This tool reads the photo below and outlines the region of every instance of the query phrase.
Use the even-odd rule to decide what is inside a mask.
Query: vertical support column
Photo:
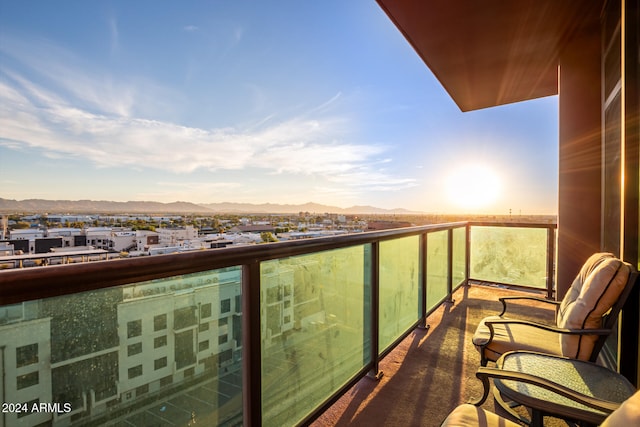
[[[639,198],[640,188],[640,123],[638,119],[640,115],[640,53],[638,49],[640,41],[640,0],[624,0],[621,7],[622,73],[623,119],[622,133],[623,179],[622,201],[621,238],[622,258],[636,267],[640,267],[639,241],[640,227]],[[640,284],[638,280],[620,315],[619,326],[619,371],[637,387],[640,383]]]
[[[379,249],[379,241],[371,243],[371,255],[372,259],[371,266],[371,280],[372,284],[371,303],[371,368],[368,375],[370,378],[379,379],[383,376],[383,372],[379,370],[379,298],[379,266],[380,262]]]
[[[640,192],[640,119],[640,55],[638,48],[640,41],[640,0],[624,0],[621,19],[622,25],[622,89],[624,116],[622,130],[623,190],[622,225],[621,236],[622,259],[640,268],[640,248],[638,240],[640,235],[640,204],[638,199]]]
[[[242,358],[243,378],[242,382],[243,408],[243,426],[248,427],[262,426],[261,375],[261,346],[260,313],[260,262],[255,262],[242,266],[242,282],[241,286],[242,294],[242,336],[243,354]]]
[[[584,261],[601,247],[601,175],[602,167],[601,92],[597,88],[601,87],[601,70],[599,9],[594,7],[585,12],[584,26],[576,31],[560,53],[559,80],[559,179],[558,234],[557,293],[556,298],[563,298]]]

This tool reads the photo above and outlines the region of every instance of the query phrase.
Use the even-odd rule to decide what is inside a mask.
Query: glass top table
[[[594,363],[533,352],[518,351],[504,354],[496,363],[496,367],[502,370],[534,376],[568,388],[586,396],[615,403],[621,403],[636,391],[633,385],[622,375]],[[495,378],[493,383],[502,396],[532,409],[532,425],[541,424],[543,414],[596,424],[600,423],[607,417],[608,413],[577,402],[553,391],[540,386],[516,380]]]

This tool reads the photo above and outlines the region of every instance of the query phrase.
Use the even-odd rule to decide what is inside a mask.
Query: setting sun
[[[496,202],[501,192],[501,182],[497,173],[487,166],[478,164],[471,164],[452,171],[446,178],[445,185],[445,190],[447,198],[454,204],[460,208],[467,209],[478,209],[485,208]]]

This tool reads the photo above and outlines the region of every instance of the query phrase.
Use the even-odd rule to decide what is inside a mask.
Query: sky
[[[550,214],[557,213],[558,99],[553,97],[462,113],[377,3],[371,0],[185,1],[0,1],[0,198],[20,200],[27,199],[141,201],[210,203],[225,202],[298,204],[312,202],[345,208],[359,205],[437,213]]]

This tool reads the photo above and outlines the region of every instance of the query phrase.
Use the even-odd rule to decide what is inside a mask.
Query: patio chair
[[[619,313],[638,277],[636,269],[630,264],[624,262],[608,253],[595,253],[585,262],[562,302],[531,296],[499,298],[504,308],[499,315],[485,318],[479,323],[472,341],[480,353],[482,366],[486,366],[489,361],[495,362],[503,353],[516,350],[527,350],[563,356],[582,360],[595,361],[604,343],[615,327]],[[556,307],[555,324],[547,324],[508,317],[508,302],[534,300]]]
[[[499,358],[494,368],[479,367],[475,376],[482,381],[484,391],[482,397],[473,404],[479,407],[486,400],[491,389],[491,377],[494,384],[493,390],[494,402],[513,417],[533,427],[542,427],[544,423],[544,416],[548,415],[583,425],[599,425],[610,414],[638,390],[624,375],[596,363],[566,357],[526,351],[514,351],[506,353]],[[525,407],[530,416],[529,420],[522,411],[515,410],[519,407]]]
[[[463,404],[455,408],[444,421],[441,426],[444,427],[465,427],[469,426],[494,427],[521,427],[521,424],[516,423],[484,409],[470,404]],[[600,425],[602,427],[611,427],[640,425],[640,390],[625,401],[606,418]]]

